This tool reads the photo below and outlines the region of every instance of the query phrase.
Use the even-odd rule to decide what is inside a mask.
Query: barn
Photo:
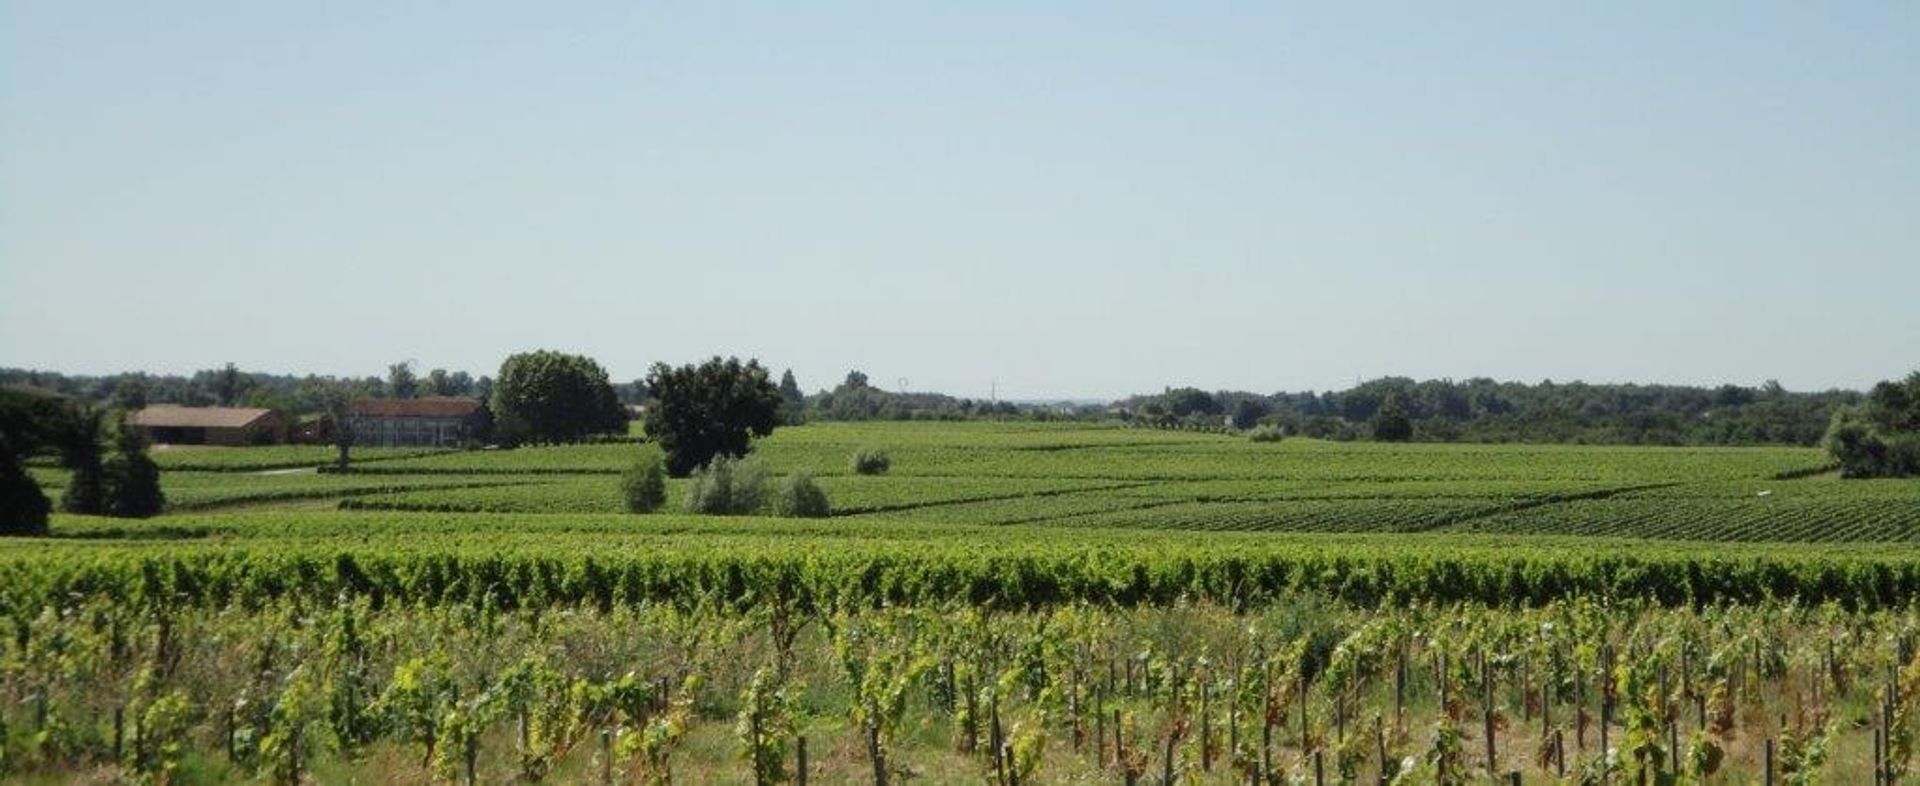
[[[356,445],[367,446],[458,447],[467,442],[484,437],[489,418],[484,405],[476,399],[457,397],[430,397],[415,399],[361,399],[349,404],[349,418]]]
[[[130,425],[143,429],[152,442],[166,444],[192,444],[238,446],[282,443],[286,440],[287,428],[285,418],[273,410],[256,408],[210,407],[192,407],[173,405],[154,405],[136,412],[128,419]]]

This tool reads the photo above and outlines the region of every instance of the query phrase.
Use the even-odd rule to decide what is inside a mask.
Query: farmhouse
[[[156,405],[144,408],[130,417],[129,424],[144,430],[151,441],[166,444],[195,444],[237,446],[281,443],[286,440],[287,430],[286,420],[274,410],[255,408],[206,407],[190,407],[174,405]]]
[[[411,446],[456,447],[469,440],[482,438],[488,422],[488,414],[482,403],[474,399],[458,397],[430,397],[417,399],[362,399],[350,403],[349,416],[355,444],[365,446]]]

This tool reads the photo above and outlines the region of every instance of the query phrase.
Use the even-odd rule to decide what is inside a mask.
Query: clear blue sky
[[[589,353],[626,380],[655,360],[685,362],[716,353],[756,356],[815,390],[857,366],[882,385],[1008,396],[1108,396],[1178,384],[1259,390],[1327,388],[1378,375],[1755,383],[1776,377],[1790,388],[1858,387],[1920,367],[1920,3],[1109,4],[1105,3],[643,4],[0,2],[0,364],[78,372],[194,370],[232,361],[259,370],[372,374],[401,359],[489,374],[509,351],[548,347]]]

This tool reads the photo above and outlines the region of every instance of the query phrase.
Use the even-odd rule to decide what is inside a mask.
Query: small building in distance
[[[127,422],[131,425],[143,429],[150,441],[161,444],[240,446],[284,443],[287,435],[287,425],[283,416],[273,410],[257,408],[207,407],[191,407],[175,405],[153,405],[134,413]]]
[[[430,397],[415,399],[361,399],[350,403],[349,420],[356,446],[456,447],[483,437],[489,423],[489,415],[483,404],[476,399],[460,397]]]

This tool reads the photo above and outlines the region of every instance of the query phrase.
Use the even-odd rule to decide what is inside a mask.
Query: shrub
[[[26,474],[11,452],[0,448],[0,535],[38,535],[46,533],[51,505],[31,476]]]
[[[632,513],[651,513],[661,508],[666,500],[666,471],[663,456],[657,449],[645,449],[631,467],[624,472],[621,479],[621,492],[626,509]]]
[[[1279,442],[1285,437],[1281,428],[1271,425],[1262,425],[1249,431],[1247,437],[1254,442]]]
[[[1842,469],[1842,474],[1847,477],[1900,477],[1920,474],[1920,434],[1886,433],[1860,408],[1845,408],[1835,412],[1831,426],[1825,438],[1825,445]]]
[[[855,473],[861,475],[883,475],[890,469],[890,457],[885,451],[875,448],[860,448],[854,455],[852,459],[852,468]]]
[[[767,474],[763,465],[758,460],[749,458],[737,459],[725,456],[717,456],[708,465],[693,472],[686,502],[686,512],[713,515],[750,515],[758,512],[762,504]]]
[[[64,512],[88,515],[103,515],[107,510],[106,475],[105,466],[96,455],[91,461],[73,467],[68,485],[62,495],[60,506]]]
[[[104,411],[93,406],[79,405],[71,408],[65,426],[57,429],[61,464],[72,473],[68,485],[61,499],[61,509],[70,514],[101,515],[107,511],[106,482],[99,440],[104,420]]]
[[[105,493],[109,515],[130,518],[144,518],[158,515],[166,503],[160,484],[160,471],[156,463],[148,456],[146,443],[143,433],[122,423],[119,429],[116,454],[107,458],[103,468]]]
[[[777,500],[778,514],[784,517],[811,518],[823,518],[830,515],[831,509],[828,497],[810,475],[803,471],[797,471],[786,479]]]

